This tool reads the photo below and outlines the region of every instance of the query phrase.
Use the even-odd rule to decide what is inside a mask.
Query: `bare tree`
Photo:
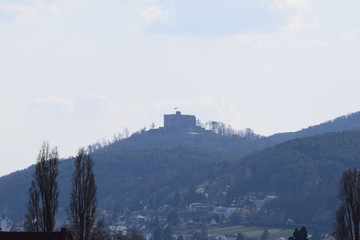
[[[353,169],[351,170],[346,170],[343,174],[340,181],[339,188],[339,193],[338,197],[341,202],[336,214],[336,221],[335,230],[334,234],[336,239],[347,240],[359,240],[360,238],[359,226],[360,226],[360,169]]]
[[[72,232],[75,240],[86,240],[93,239],[93,228],[95,220],[95,214],[97,202],[96,197],[97,188],[96,185],[93,170],[93,162],[90,157],[90,154],[86,153],[84,149],[80,149],[74,163],[75,167],[73,174],[72,181],[72,188],[70,204],[68,211]]]
[[[57,147],[50,149],[48,142],[44,142],[38,155],[32,182],[28,192],[29,196],[29,200],[27,206],[27,212],[25,216],[25,226],[27,231],[38,231],[51,232],[54,230],[55,222],[55,216],[58,206],[58,199],[59,193],[57,181],[59,160],[58,156]]]
[[[128,128],[125,127],[123,130],[123,134],[124,138],[128,138],[129,136],[129,132]]]
[[[111,238],[111,237],[107,228],[102,220],[100,220],[94,225],[96,225],[93,230],[94,231],[93,235],[92,240],[110,240]]]
[[[40,216],[41,216],[39,205],[39,191],[35,180],[33,180],[30,187],[28,192],[29,198],[29,200],[26,207],[28,211],[27,212],[25,216],[25,220],[24,227],[26,231],[33,232],[39,232],[40,230],[41,220]]]

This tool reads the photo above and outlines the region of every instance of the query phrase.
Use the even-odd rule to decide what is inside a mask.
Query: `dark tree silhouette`
[[[119,240],[145,240],[145,238],[139,233],[134,230],[132,230],[125,235],[120,234],[116,235],[114,239]]]
[[[207,240],[208,238],[208,231],[207,227],[205,223],[201,224],[201,226],[200,231],[201,229],[200,235],[200,239],[203,240]]]
[[[28,194],[29,196],[29,200],[27,204],[27,212],[25,215],[25,230],[30,231],[39,232],[37,231],[51,232],[54,230],[55,222],[55,216],[58,206],[58,199],[59,193],[57,181],[59,160],[58,156],[57,147],[50,149],[48,142],[44,142],[38,156],[34,174]]]
[[[39,191],[37,186],[34,180],[33,180],[30,187],[28,192],[29,198],[27,205],[27,212],[25,215],[25,220],[24,227],[26,231],[35,232],[39,232],[41,223],[40,224],[41,219],[40,217],[41,215],[39,205]]]
[[[268,229],[266,228],[265,227],[260,238],[260,240],[265,240],[269,239],[270,234],[269,233]]]
[[[68,211],[71,227],[72,232],[76,240],[88,240],[93,238],[93,228],[95,220],[95,213],[97,204],[96,195],[97,189],[93,169],[93,162],[91,159],[89,154],[84,151],[84,149],[80,149],[74,163],[75,167],[73,174],[72,181],[72,188],[70,204]]]
[[[237,233],[237,235],[236,240],[244,240],[247,238],[241,233]]]
[[[177,225],[179,220],[178,218],[178,214],[177,209],[173,209],[175,210],[171,210],[167,217],[167,223],[173,225],[171,226],[175,226]]]
[[[100,220],[94,225],[96,225],[93,230],[94,232],[92,238],[92,240],[111,240],[111,238],[108,230],[107,229],[107,228],[102,220]]]
[[[360,234],[359,230],[360,220],[360,169],[349,169],[344,172],[340,180],[338,197],[340,201],[340,205],[337,211],[336,216],[336,221],[335,230],[334,234],[336,239],[347,240],[360,240]]]
[[[164,229],[162,235],[162,239],[165,240],[172,240],[172,230],[170,226],[168,224]]]
[[[307,230],[303,225],[299,231],[298,228],[295,229],[293,235],[294,236],[287,238],[290,240],[307,240],[308,238]]]

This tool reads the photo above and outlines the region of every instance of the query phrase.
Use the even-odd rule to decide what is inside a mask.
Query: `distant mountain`
[[[241,135],[231,129],[226,129],[225,125],[217,122],[213,122],[214,126],[213,131],[200,128],[181,131],[175,131],[167,132],[162,129],[152,129],[148,131],[142,130],[121,141],[117,141],[107,147],[105,151],[111,150],[160,149],[165,149],[177,147],[193,147],[218,151],[239,156],[244,156],[255,151],[270,147],[289,140],[331,132],[348,131],[353,131],[360,130],[360,112],[355,113],[339,117],[333,120],[329,121],[294,132],[279,133],[266,137],[256,134],[252,130],[243,131]]]
[[[330,132],[349,131],[360,131],[360,112],[354,113],[342,116],[330,121],[325,122],[318,125],[312,126],[295,132],[281,133],[275,134],[269,137],[270,141],[278,143],[297,138],[317,135],[326,133]]]
[[[220,204],[230,204],[241,196],[250,192],[276,193],[279,198],[266,205],[267,213],[252,219],[261,222],[270,222],[275,220],[282,224],[288,217],[298,221],[330,224],[336,201],[337,181],[344,168],[358,166],[360,143],[360,132],[340,132],[346,130],[360,130],[360,113],[356,113],[293,133],[282,133],[267,137],[259,136],[250,131],[245,134],[234,134],[226,129],[220,133],[198,128],[167,132],[163,129],[156,129],[135,133],[131,137],[116,141],[100,148],[92,147],[92,155],[95,162],[94,166],[98,188],[99,207],[114,213],[120,212],[125,208],[132,210],[148,206],[158,206],[165,203],[185,205],[197,201],[205,201]],[[20,221],[24,215],[27,193],[34,167],[24,170],[15,172],[0,178],[0,206],[7,210],[9,216]],[[59,177],[60,195],[60,205],[59,214],[64,216],[69,197],[73,159],[61,160]],[[205,191],[207,196],[196,193],[199,187]],[[290,141],[289,140],[306,136],[313,136]],[[178,200],[174,200],[175,196],[180,196]],[[308,211],[300,210],[309,207]],[[333,133],[318,135],[327,132]]]

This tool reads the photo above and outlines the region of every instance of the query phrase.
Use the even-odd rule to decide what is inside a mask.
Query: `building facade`
[[[176,114],[170,114],[164,115],[164,128],[165,130],[176,131],[183,131],[189,129],[195,129],[196,127],[196,117],[193,115],[182,115],[180,111],[177,111]]]

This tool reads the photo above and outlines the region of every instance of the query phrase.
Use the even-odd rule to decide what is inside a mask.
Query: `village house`
[[[189,211],[192,212],[205,212],[209,210],[207,205],[202,203],[191,203],[189,206]]]

